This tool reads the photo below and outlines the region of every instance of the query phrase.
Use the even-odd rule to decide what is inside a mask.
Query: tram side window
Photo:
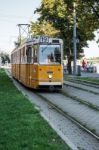
[[[11,63],[13,63],[13,54],[11,54]]]
[[[17,52],[15,52],[15,65],[17,61],[16,62],[17,58]]]
[[[32,55],[32,48],[30,47],[28,47],[26,51],[27,59],[27,63],[31,63]]]
[[[33,60],[35,64],[37,61],[37,50],[35,48],[33,51]]]
[[[25,62],[25,47],[23,47],[23,57],[22,55],[23,58],[22,60],[24,64]]]
[[[57,46],[54,51],[55,61],[59,63],[61,63],[61,53],[59,48]]]

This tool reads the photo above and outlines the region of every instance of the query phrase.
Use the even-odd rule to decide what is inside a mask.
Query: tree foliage
[[[10,58],[9,54],[2,52],[1,51],[0,55],[2,63],[5,64],[6,62],[10,63]]]
[[[44,20],[44,21],[31,22],[31,32],[34,36],[37,35],[45,35],[49,36],[54,37],[57,35],[57,37],[60,33],[60,31],[56,30],[52,25],[52,24],[47,21]]]
[[[99,30],[99,1],[97,0],[92,0],[88,1],[84,0],[42,0],[41,5],[35,12],[40,14],[39,22],[43,22],[45,21],[47,22],[57,30],[59,31],[58,34],[59,32],[58,36],[60,36],[64,41],[64,54],[67,54],[68,62],[69,66],[71,65],[71,61],[73,57],[73,31],[74,21],[73,23],[74,3],[76,4],[75,10],[76,8],[76,13],[77,21],[76,19],[77,33],[77,39],[79,39],[79,43],[77,43],[77,55],[78,59],[81,55],[79,55],[83,52],[83,48],[88,46],[87,40],[93,40],[95,37],[94,30],[95,32],[98,28]],[[44,28],[45,30],[45,27]],[[51,31],[51,28],[50,29]]]
[[[78,56],[80,52],[83,52],[83,47],[88,46],[87,43],[88,40],[93,40],[95,36],[93,32],[99,28],[99,16],[98,18],[99,12],[99,4],[98,0],[90,0],[90,2],[85,0],[42,0],[41,7],[36,10],[36,12],[40,13],[40,17],[39,19],[40,21],[44,21],[45,20],[49,22],[59,31],[60,31],[60,38],[61,36],[64,40],[65,44],[65,52],[72,51],[69,53],[73,54],[73,46],[72,42],[73,32],[73,16],[74,2],[76,3],[76,7],[77,23],[77,38],[79,39],[79,43],[77,48],[78,52]]]

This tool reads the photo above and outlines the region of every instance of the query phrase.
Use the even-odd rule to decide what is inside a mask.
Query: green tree
[[[56,30],[60,31],[60,36],[64,41],[64,54],[67,54],[68,59],[69,73],[71,73],[71,61],[73,57],[73,45],[72,41],[73,35],[73,11],[74,7],[73,6],[74,2],[76,3],[76,7],[77,23],[77,38],[79,39],[79,43],[77,45],[77,56],[79,59],[81,53],[83,52],[83,47],[88,46],[87,41],[89,40],[93,40],[95,36],[93,32],[99,28],[99,19],[98,15],[99,11],[99,2],[96,0],[92,0],[89,2],[84,1],[86,0],[42,0],[41,6],[35,11],[37,12],[41,15],[40,16],[39,20],[42,21],[46,20],[47,21],[52,24],[52,25]]]
[[[6,62],[10,63],[10,58],[9,54],[2,52],[1,51],[0,55],[2,63],[5,64]]]
[[[43,20],[44,21],[31,22],[31,31],[32,35],[35,35],[33,36],[38,35],[45,35],[49,36],[54,37],[57,35],[58,36],[60,32],[53,27],[52,24],[47,21]]]

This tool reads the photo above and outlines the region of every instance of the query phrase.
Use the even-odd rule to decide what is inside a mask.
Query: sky
[[[14,42],[18,40],[17,39],[19,34],[19,29],[17,25],[18,24],[28,24],[32,21],[36,21],[38,17],[38,15],[36,14],[34,14],[34,10],[40,6],[41,2],[41,0],[4,0],[0,0],[0,51],[2,50],[8,52],[6,53],[11,53],[12,49],[13,51],[14,46]]]
[[[99,30],[97,34],[97,32],[95,32],[96,38],[94,40],[90,41],[88,41],[88,48],[84,48],[84,53],[86,58],[99,57],[99,43],[95,42],[99,39]]]
[[[21,24],[28,23],[28,24],[32,21],[36,22],[35,21],[37,20],[38,16],[37,14],[34,14],[34,10],[40,6],[41,2],[41,0],[8,0],[0,0],[0,51],[2,50],[8,52],[6,53],[11,53],[14,47],[14,42],[18,40],[17,39],[19,34],[19,29],[17,25],[17,24]],[[99,48],[95,41],[88,42],[89,44],[89,48],[84,48],[84,51],[85,57],[94,57],[98,56],[99,58]],[[99,32],[97,35],[98,38],[99,34]]]

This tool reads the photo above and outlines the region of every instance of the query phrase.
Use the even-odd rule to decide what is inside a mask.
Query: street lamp
[[[77,50],[76,45],[77,41],[76,36],[76,13],[75,6],[76,6],[74,2],[74,7],[73,18],[74,22],[73,33],[73,52],[74,56],[73,69],[73,74],[76,75],[76,58],[77,60],[76,56]]]

